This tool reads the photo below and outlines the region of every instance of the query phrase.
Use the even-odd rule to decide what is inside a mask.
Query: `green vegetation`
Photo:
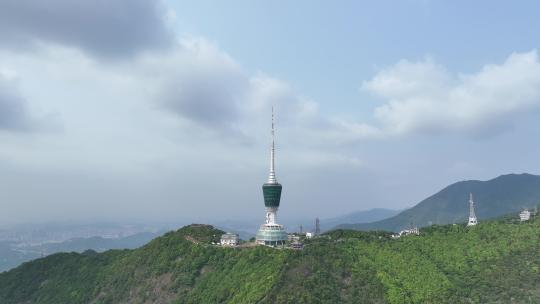
[[[415,225],[421,227],[437,224],[441,225],[455,223],[461,223],[467,221],[469,212],[469,192],[474,194],[476,214],[480,221],[487,219],[499,217],[506,214],[518,212],[525,208],[532,208],[540,203],[540,176],[528,174],[508,174],[486,181],[462,181],[449,186],[422,201],[413,207],[389,218],[371,223],[347,224],[339,226],[336,228],[360,230],[378,230],[399,231],[408,227],[412,221]]]
[[[505,219],[483,222],[471,229],[461,225],[432,226],[421,230],[422,235],[392,239],[389,233],[340,230],[330,232],[307,242],[303,251],[273,249],[264,247],[224,248],[212,245],[223,232],[206,225],[191,225],[174,232],[170,232],[141,248],[133,250],[113,250],[102,253],[88,251],[82,254],[72,253],[57,254],[30,262],[8,272],[0,274],[0,303],[269,303],[540,303],[540,218],[526,223]]]

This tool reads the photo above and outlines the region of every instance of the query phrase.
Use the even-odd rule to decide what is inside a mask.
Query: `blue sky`
[[[212,221],[221,219],[260,218],[264,216],[260,185],[265,181],[268,168],[270,109],[276,107],[277,133],[277,178],[284,186],[281,217],[330,217],[375,207],[406,208],[451,183],[468,179],[489,179],[505,173],[540,173],[538,136],[540,105],[540,61],[538,57],[538,6],[537,2],[469,1],[179,1],[119,0],[114,2],[9,0],[0,3],[0,206],[3,210],[0,220],[9,223],[71,219],[131,221]]]
[[[474,72],[486,63],[502,62],[510,53],[529,51],[538,47],[537,31],[538,21],[537,15],[538,5],[535,1],[407,1],[241,1],[227,2],[205,1],[170,1],[178,16],[176,28],[178,32],[187,35],[200,35],[216,43],[252,71],[260,70],[288,81],[305,94],[316,97],[328,111],[342,112],[342,108],[360,112],[372,108],[372,103],[362,108],[361,96],[358,90],[362,81],[371,78],[378,68],[393,64],[402,59],[415,61],[430,56],[454,73]]]

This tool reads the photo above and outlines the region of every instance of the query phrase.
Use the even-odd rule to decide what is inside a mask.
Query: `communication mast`
[[[470,209],[469,218],[467,226],[472,226],[477,225],[477,218],[475,214],[474,203],[473,199],[473,195],[474,194],[470,193],[470,200],[469,198]]]

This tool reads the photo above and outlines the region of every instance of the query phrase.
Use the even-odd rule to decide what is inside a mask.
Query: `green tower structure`
[[[267,183],[263,184],[262,188],[264,197],[265,207],[273,207],[278,208],[280,204],[280,201],[282,189],[282,185],[276,182],[275,184]]]

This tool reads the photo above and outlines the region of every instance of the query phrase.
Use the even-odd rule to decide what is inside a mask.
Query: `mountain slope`
[[[540,203],[540,176],[528,174],[508,174],[486,181],[478,181],[474,180],[458,182],[447,187],[413,207],[402,212],[390,218],[371,223],[349,224],[339,226],[336,228],[363,230],[379,230],[398,231],[407,227],[411,223],[421,227],[436,224],[461,223],[467,220],[469,211],[468,202],[469,193],[473,193],[475,204],[476,214],[480,221],[510,213],[520,211],[523,207],[532,208]]]
[[[391,239],[387,233],[338,230],[309,241],[303,251],[279,250],[263,247],[239,248],[222,248],[209,243],[217,240],[222,232],[210,226],[192,225],[164,235],[141,248],[133,250],[114,250],[103,253],[90,252],[57,254],[25,264],[8,272],[0,274],[0,303],[255,303],[536,303],[540,301],[540,219],[522,224],[488,221],[470,229],[460,225],[436,226],[424,229],[421,236],[404,237],[397,240]]]
[[[321,219],[321,230],[328,230],[338,225],[344,224],[355,223],[368,223],[385,219],[391,217],[400,213],[400,210],[396,210],[380,208],[376,208],[372,209],[353,212],[345,215],[333,218],[325,219]]]

